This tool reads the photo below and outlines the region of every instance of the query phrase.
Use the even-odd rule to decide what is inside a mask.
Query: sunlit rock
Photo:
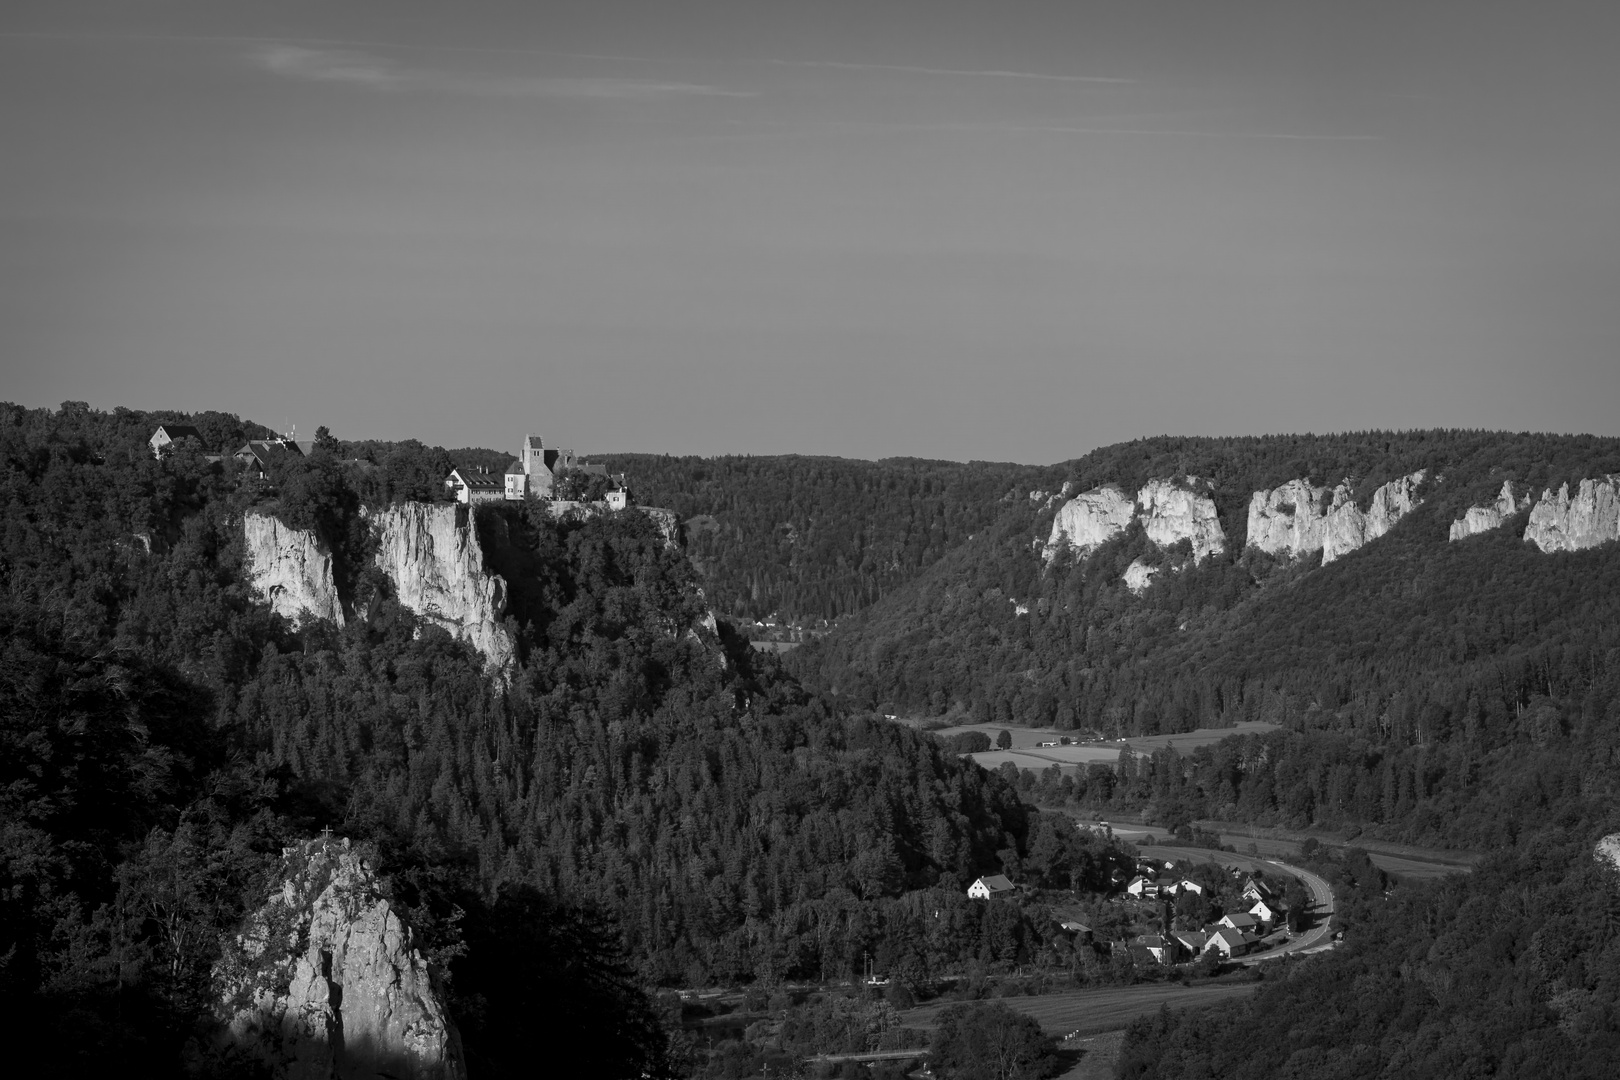
[[[344,625],[344,616],[334,578],[332,553],[313,531],[288,528],[273,516],[250,513],[243,518],[245,569],[253,589],[271,605],[272,610],[298,625],[306,615],[329,620],[340,626]]]
[[[1547,490],[1530,511],[1524,539],[1533,542],[1544,552],[1584,550],[1620,538],[1620,478],[1607,476],[1600,479],[1583,479],[1572,497],[1566,484],[1555,494]]]

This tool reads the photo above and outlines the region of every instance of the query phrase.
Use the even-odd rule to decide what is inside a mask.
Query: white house
[[[1246,935],[1236,930],[1223,927],[1210,935],[1204,947],[1204,952],[1217,951],[1224,957],[1228,958],[1246,953],[1255,940],[1252,934]]]
[[[200,432],[194,425],[166,424],[159,426],[149,440],[149,445],[155,457],[160,457],[163,448],[183,438],[189,437],[195,439],[200,446],[203,440]]]
[[[1218,925],[1240,932],[1251,932],[1259,926],[1260,920],[1254,915],[1244,912],[1226,914],[1218,921]]]
[[[628,502],[628,490],[620,489],[608,491],[605,495],[606,502],[610,510],[617,511],[626,509]]]
[[[455,492],[458,502],[469,505],[478,503],[503,500],[505,496],[504,478],[482,470],[457,468],[445,479],[445,487]]]
[[[1012,892],[1016,888],[1006,876],[997,874],[981,877],[968,887],[967,894],[970,898],[985,900]]]
[[[524,471],[522,461],[514,460],[508,467],[504,475],[504,499],[511,501],[522,501],[528,492],[528,474]]]
[[[1246,879],[1241,895],[1246,899],[1252,902],[1273,899],[1276,895],[1274,889],[1266,882],[1252,876]]]
[[[1280,913],[1263,900],[1257,902],[1249,910],[1248,914],[1260,921],[1262,925],[1269,928],[1277,923],[1280,917]]]

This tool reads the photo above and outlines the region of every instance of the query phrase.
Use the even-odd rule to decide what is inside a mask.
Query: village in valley
[[[1201,964],[1207,968],[1245,957],[1267,955],[1313,925],[1314,905],[1309,892],[1299,880],[1281,869],[1270,875],[1260,869],[1158,855],[1149,849],[1135,857],[1134,875],[1116,868],[1113,875],[1113,891],[1100,899],[1088,924],[1082,912],[1066,910],[1061,898],[1053,906],[1053,924],[1066,936],[1075,954],[1090,953],[1096,960],[1142,968],[1165,968]],[[967,889],[968,897],[981,901],[1016,900],[1035,892],[1000,873],[977,878]],[[1107,827],[1078,822],[1079,830],[1105,832]]]

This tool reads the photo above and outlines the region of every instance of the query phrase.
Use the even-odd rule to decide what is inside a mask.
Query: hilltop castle
[[[563,476],[573,473],[608,478],[607,467],[581,460],[572,449],[546,447],[540,435],[526,434],[517,457],[511,461],[502,477],[497,478],[494,474],[457,468],[445,480],[446,487],[454,490],[458,501],[468,504],[502,500],[520,501],[526,498],[552,498],[555,485]],[[609,507],[622,510],[626,499],[621,476],[615,490],[607,494]]]

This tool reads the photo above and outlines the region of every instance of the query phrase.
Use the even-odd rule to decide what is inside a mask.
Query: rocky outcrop
[[[1582,479],[1573,497],[1565,483],[1556,495],[1547,489],[1530,512],[1523,539],[1533,542],[1544,552],[1584,550],[1620,538],[1620,477],[1610,475],[1599,479]]]
[[[506,606],[506,582],[488,569],[467,507],[456,504],[404,503],[387,508],[374,516],[378,542],[376,563],[392,580],[399,602],[423,619],[442,627],[481,651],[491,669],[507,669],[514,659],[514,646],[502,624]]]
[[[1600,839],[1594,850],[1594,857],[1601,863],[1605,864],[1609,869],[1620,872],[1620,833],[1606,835]]]
[[[1497,499],[1489,505],[1470,507],[1463,517],[1452,522],[1449,533],[1449,541],[1455,541],[1500,527],[1504,521],[1529,503],[1528,496],[1516,504],[1511,481],[1505,481]]]
[[[1079,558],[1089,554],[1102,544],[1122,533],[1130,523],[1135,511],[1135,502],[1114,485],[1106,485],[1077,495],[1061,506],[1055,516],[1050,536],[1043,551],[1043,559],[1049,563],[1066,543]]]
[[[1161,548],[1168,548],[1182,540],[1190,541],[1194,560],[1198,561],[1209,555],[1225,552],[1225,535],[1217,517],[1215,505],[1206,493],[1209,482],[1190,476],[1179,482],[1171,480],[1151,480],[1140,490],[1137,500],[1141,508],[1139,517],[1148,538]]]
[[[1350,497],[1345,485],[1335,490],[1334,505],[1327,516],[1323,548],[1324,565],[1382,536],[1422,501],[1416,493],[1426,474],[1426,470],[1420,470],[1382,485],[1375,491],[1369,509],[1362,512]]]
[[[344,616],[334,578],[331,552],[312,531],[288,528],[273,516],[249,513],[244,519],[244,533],[246,570],[253,589],[269,602],[274,611],[298,624],[307,615],[332,621],[340,626],[344,624]]]
[[[1159,572],[1159,568],[1146,565],[1139,557],[1129,565],[1123,575],[1123,580],[1127,588],[1134,594],[1141,594],[1149,585],[1153,576]]]
[[[383,895],[376,874],[345,839],[317,839],[285,851],[281,886],[249,921],[214,973],[224,1023],[216,1051],[280,1080],[331,1080],[383,1076],[412,1080],[462,1080],[466,1074],[459,1036],[445,1008],[439,987],[410,931]]]
[[[1305,479],[1291,481],[1277,488],[1253,492],[1249,506],[1246,544],[1273,555],[1295,557],[1321,550],[1324,565],[1387,533],[1404,516],[1422,502],[1416,493],[1426,474],[1423,469],[1385,484],[1374,492],[1369,509],[1363,512],[1354,503],[1352,487],[1348,479],[1331,489],[1313,486]]]
[[[1149,481],[1133,500],[1112,483],[1074,496],[1059,508],[1042,556],[1048,563],[1065,544],[1080,558],[1088,555],[1101,545],[1123,533],[1133,519],[1140,521],[1148,538],[1163,549],[1184,539],[1190,542],[1195,561],[1225,550],[1225,537],[1212,500],[1204,492],[1209,483],[1194,476],[1179,480],[1157,479]],[[1072,483],[1065,483],[1063,493],[1071,491]]]
[[[1327,515],[1334,505],[1334,497],[1342,492],[1348,497],[1344,484],[1335,490],[1311,485],[1307,479],[1292,480],[1274,490],[1253,492],[1248,510],[1246,533],[1248,545],[1270,554],[1292,558],[1322,550],[1326,535]]]

